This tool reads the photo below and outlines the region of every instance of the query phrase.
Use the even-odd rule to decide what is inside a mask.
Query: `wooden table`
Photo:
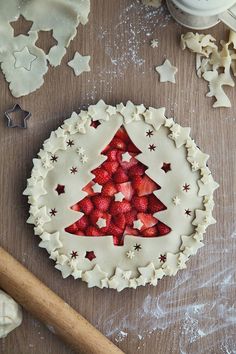
[[[233,353],[236,349],[233,328],[235,321],[233,305],[235,300],[235,241],[234,205],[235,175],[235,140],[236,98],[235,89],[226,90],[232,102],[232,109],[212,109],[213,100],[205,97],[207,83],[195,76],[195,56],[187,51],[182,51],[179,46],[180,33],[187,31],[172,20],[164,8],[158,10],[143,7],[135,0],[98,0],[92,0],[88,25],[79,27],[78,35],[71,44],[60,66],[49,70],[43,87],[29,96],[18,99],[12,98],[2,74],[0,74],[0,141],[1,145],[0,166],[0,219],[1,245],[5,248],[52,289],[56,292],[127,353],[157,354],[161,353]],[[189,261],[188,269],[180,272],[175,278],[167,277],[161,281],[157,287],[143,287],[118,293],[112,290],[88,289],[86,283],[68,278],[63,280],[60,273],[55,269],[45,250],[38,248],[38,238],[33,235],[32,226],[26,224],[28,213],[27,199],[21,195],[32,167],[32,160],[51,131],[58,127],[72,111],[96,102],[101,97],[110,105],[129,100],[149,106],[166,106],[168,116],[174,116],[180,125],[192,127],[192,136],[203,150],[211,155],[210,167],[220,186],[215,196],[216,206],[214,215],[219,223],[210,227],[205,239],[206,246]],[[39,322],[24,312],[23,324],[5,339],[0,341],[0,352],[6,354],[68,354],[72,352]],[[16,102],[33,113],[28,128],[24,130],[7,128],[2,114]],[[83,55],[91,55],[91,72],[75,77],[72,70],[66,64],[73,56],[76,49]],[[176,84],[160,83],[154,67],[161,64],[166,56],[178,69]],[[208,31],[218,39],[227,39],[228,31],[222,24]],[[153,50],[149,44],[151,38],[159,39],[159,48]]]

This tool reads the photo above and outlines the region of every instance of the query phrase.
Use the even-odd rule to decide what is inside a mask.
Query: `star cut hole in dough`
[[[46,249],[55,263],[55,268],[61,271],[63,279],[69,276],[86,281],[89,287],[111,288],[120,291],[127,287],[134,288],[148,284],[155,286],[163,276],[173,276],[181,269],[186,268],[186,263],[190,256],[196,254],[197,250],[203,246],[203,237],[208,225],[216,223],[212,213],[214,205],[213,194],[218,185],[213,179],[207,163],[209,156],[201,152],[194,141],[189,137],[190,129],[182,127],[172,119],[165,116],[165,108],[147,108],[142,105],[135,105],[129,100],[125,105],[121,103],[114,107],[108,105],[102,100],[78,114],[74,112],[56,131],[52,132],[33,162],[34,166],[25,191],[30,205],[30,215],[27,222],[34,224],[34,232],[41,240],[39,246]],[[79,158],[85,154],[88,158],[88,162],[83,164]],[[78,172],[71,175],[70,170],[72,166],[78,166]],[[99,121],[100,125],[93,127],[93,121]],[[78,256],[71,259],[72,252],[77,252]],[[153,150],[148,149],[150,144],[157,147]],[[52,156],[57,156],[56,160],[52,162]],[[154,134],[147,134],[150,130]]]
[[[167,58],[162,65],[158,66],[155,68],[156,72],[158,72],[160,76],[160,82],[168,82],[175,83],[175,74],[176,74],[178,70],[176,67],[172,66],[169,60]]]

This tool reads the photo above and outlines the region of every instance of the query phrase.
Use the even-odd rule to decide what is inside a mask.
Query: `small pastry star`
[[[167,163],[163,162],[163,164],[161,168],[166,174],[167,172],[171,171],[171,163]]]
[[[156,147],[154,144],[150,144],[148,148],[150,151],[155,151]]]
[[[153,39],[153,41],[152,39],[150,44],[152,48],[157,48],[159,44],[159,41],[157,39]]]
[[[65,193],[65,186],[63,185],[58,184],[55,190],[58,194],[59,195]]]
[[[185,213],[187,216],[191,216],[191,210],[189,209],[185,209]]]
[[[122,154],[122,162],[130,162],[130,161],[132,157],[127,151],[126,153]]]
[[[50,162],[54,162],[52,163],[57,162],[58,158],[58,156],[54,155],[52,155],[50,160],[52,161]]]
[[[36,56],[30,53],[27,47],[24,47],[21,51],[17,51],[13,53],[13,54],[15,58],[15,68],[23,68],[30,72],[32,65],[32,64],[37,58]]]
[[[57,212],[58,211],[54,208],[50,210],[49,214],[52,216],[56,216]]]
[[[81,157],[81,161],[82,163],[86,163],[88,160],[88,159],[87,155],[82,155]]]
[[[180,133],[177,131],[173,131],[171,135],[171,137],[175,139],[179,137]]]
[[[114,195],[115,199],[115,201],[119,201],[120,202],[124,199],[124,195],[120,192],[119,192]]]
[[[190,185],[188,184],[186,182],[182,188],[183,188],[183,191],[188,192],[190,189]]]
[[[176,197],[173,197],[173,200],[172,198],[174,205],[177,205],[175,206],[179,205],[181,201],[179,197],[178,196],[174,196]]]
[[[78,252],[76,251],[72,251],[70,255],[71,255],[71,259],[76,259],[78,256]]]
[[[70,170],[71,174],[74,174],[78,172],[78,171],[77,167],[72,167]]]
[[[106,226],[106,219],[99,217],[96,223],[99,228],[107,227]]]
[[[68,62],[68,66],[69,66],[73,69],[76,76],[78,76],[82,73],[85,72],[89,72],[90,70],[89,62],[90,60],[90,56],[82,56],[80,53],[76,52],[74,56],[73,60],[72,60]]]
[[[111,115],[112,115],[116,114],[116,110],[117,112],[116,107],[110,106],[106,109],[106,112],[110,114]]]
[[[135,220],[133,223],[133,227],[136,229],[141,230],[141,229],[143,225],[142,221],[138,219],[139,220]]]
[[[131,250],[126,253],[126,254],[129,259],[133,259],[135,256],[135,252],[132,250]]]
[[[83,155],[85,153],[85,149],[82,147],[78,147],[76,150],[76,151],[79,155]]]
[[[86,258],[90,260],[91,262],[95,257],[96,259],[96,256],[94,252],[95,251],[87,251],[85,257]]]
[[[141,245],[140,244],[136,244],[132,247],[134,247],[134,250],[139,251],[142,249]]]
[[[159,73],[160,77],[160,82],[168,82],[175,83],[175,74],[176,74],[178,70],[176,67],[172,66],[169,60],[167,58],[164,63],[161,65],[156,67],[155,70]]]
[[[146,137],[152,138],[150,137],[153,136],[153,132],[154,134],[153,130],[148,130],[146,133]]]
[[[66,143],[68,147],[72,147],[74,145],[74,141],[69,139]]]
[[[96,193],[100,193],[102,189],[102,186],[97,183],[95,183],[92,187],[93,191]]]
[[[192,165],[192,169],[193,171],[197,171],[199,168],[199,163],[197,161],[193,161]]]
[[[161,254],[159,257],[160,262],[165,262],[166,260],[166,256]]]

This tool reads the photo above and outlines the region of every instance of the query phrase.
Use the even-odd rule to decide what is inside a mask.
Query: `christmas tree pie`
[[[201,152],[189,135],[191,129],[182,127],[166,117],[164,108],[149,108],[129,102],[125,105],[120,104],[115,107],[107,105],[101,100],[95,105],[90,106],[87,111],[75,112],[45,141],[37,159],[33,159],[33,169],[24,192],[30,205],[30,216],[27,222],[34,224],[34,232],[41,240],[39,246],[46,249],[64,278],[71,275],[76,279],[81,278],[88,283],[88,287],[112,288],[120,291],[125,288],[149,284],[156,285],[159,279],[166,275],[175,275],[178,270],[186,267],[186,262],[203,244],[203,236],[208,225],[215,223],[212,213],[213,205],[213,192],[218,186],[206,164],[209,156]]]

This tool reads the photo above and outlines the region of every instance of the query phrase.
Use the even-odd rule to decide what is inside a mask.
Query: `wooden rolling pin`
[[[71,307],[58,296],[8,253],[4,249],[0,247],[0,287],[10,295],[29,312],[47,325],[48,328],[71,346],[77,353],[92,354],[125,354]]]

